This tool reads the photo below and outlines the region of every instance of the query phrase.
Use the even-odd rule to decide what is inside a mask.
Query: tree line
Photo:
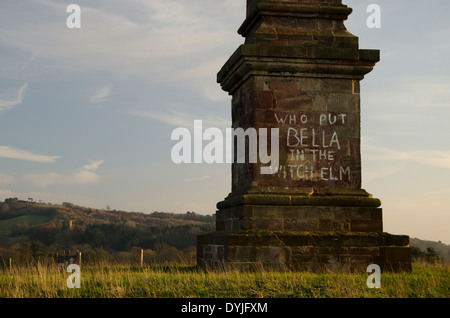
[[[11,257],[17,263],[28,263],[36,261],[49,261],[58,254],[80,251],[85,261],[140,261],[140,251],[144,249],[144,259],[149,262],[172,262],[188,259],[195,262],[196,246],[196,238],[199,234],[214,231],[214,215],[200,215],[189,211],[184,214],[157,212],[147,214],[135,212],[115,211],[108,211],[82,207],[66,202],[61,205],[43,204],[11,198],[0,204],[0,266],[5,266]]]
[[[125,225],[103,224],[94,224],[89,226],[85,230],[79,229],[61,229],[34,227],[25,230],[21,233],[14,233],[27,238],[26,242],[21,244],[16,243],[8,247],[0,247],[0,266],[7,266],[9,257],[14,259],[14,263],[27,264],[39,261],[50,261],[55,258],[57,254],[67,253],[82,252],[83,260],[92,263],[117,261],[123,263],[136,263],[140,261],[140,252],[143,248],[146,263],[166,263],[174,262],[195,263],[196,251],[196,235],[213,230],[207,225],[186,225],[168,228],[149,227],[142,229],[131,228]]]

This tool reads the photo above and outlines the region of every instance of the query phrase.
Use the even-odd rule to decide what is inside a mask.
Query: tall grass
[[[140,267],[127,265],[100,263],[93,265],[86,265],[81,268],[81,289],[69,289],[66,283],[70,273],[51,264],[40,264],[16,267],[0,272],[0,297],[15,298],[76,298],[80,297],[95,298],[170,298],[198,297],[207,298],[274,298],[321,298],[325,297],[336,298],[385,297],[406,298],[435,298],[450,297],[449,263],[428,264],[424,263],[414,263],[412,273],[381,273],[381,289],[369,289],[365,283],[369,274],[338,274],[328,273],[322,274],[266,271],[247,273],[234,271],[212,272],[205,273],[194,266],[185,265],[157,265]]]

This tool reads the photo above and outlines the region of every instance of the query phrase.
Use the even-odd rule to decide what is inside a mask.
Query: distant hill
[[[88,245],[95,248],[100,247],[110,251],[123,251],[130,250],[133,246],[149,249],[153,249],[157,243],[164,243],[177,248],[182,249],[196,244],[196,235],[202,233],[213,231],[215,219],[214,215],[202,215],[191,212],[183,214],[156,212],[147,214],[139,212],[109,211],[79,206],[67,202],[60,205],[23,201],[12,198],[0,203],[0,246],[6,247],[24,244],[29,244],[35,240],[47,246],[52,246],[58,249],[69,249],[75,245]]]
[[[427,248],[431,248],[435,250],[440,256],[448,260],[450,260],[450,245],[445,244],[440,241],[439,242],[423,240],[416,238],[411,238],[411,240],[410,244],[412,247],[416,247],[423,251],[427,251]]]

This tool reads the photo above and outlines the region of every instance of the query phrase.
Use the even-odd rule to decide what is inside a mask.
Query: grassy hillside
[[[211,215],[201,215],[191,212],[181,214],[158,212],[149,213],[117,211],[110,211],[79,206],[69,203],[59,205],[20,201],[16,199],[8,199],[0,203],[0,258],[9,258],[18,259],[25,263],[37,257],[45,257],[50,254],[71,250],[80,250],[87,256],[94,254],[93,259],[128,252],[135,256],[135,249],[144,249],[152,256],[156,250],[160,255],[164,254],[164,259],[174,258],[178,251],[184,251],[192,257],[195,253],[196,235],[212,231],[215,225],[215,217]]]
[[[50,220],[50,216],[38,215],[20,215],[22,216],[15,217],[8,219],[4,220],[0,220],[0,235],[12,235],[13,229],[22,228],[27,228],[40,225]]]
[[[9,220],[24,215],[36,215],[49,217],[44,224],[39,225],[48,228],[60,228],[68,225],[71,220],[73,228],[84,229],[93,224],[123,224],[131,227],[144,226],[153,226],[158,227],[177,226],[189,224],[195,224],[200,225],[213,222],[214,218],[210,216],[199,215],[194,213],[179,214],[171,213],[154,212],[147,214],[141,212],[109,211],[79,206],[69,203],[63,203],[62,205],[28,202],[11,199],[8,199],[4,202],[0,202],[0,220]],[[31,226],[36,224],[29,224]]]

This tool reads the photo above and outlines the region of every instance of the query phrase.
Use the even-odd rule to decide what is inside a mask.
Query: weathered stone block
[[[382,232],[383,230],[382,221],[380,220],[351,220],[350,223],[350,231],[355,232]]]
[[[272,231],[279,231],[283,230],[283,219],[277,218],[243,218],[242,221],[242,230],[246,230],[245,231],[261,229]]]
[[[238,262],[242,261],[251,262],[256,262],[258,253],[257,252],[257,247],[253,246],[228,246],[226,256],[226,261],[233,262]]]
[[[271,206],[255,205],[251,207],[253,212],[252,216],[259,218],[298,218],[299,216],[299,208],[297,207],[281,206]]]
[[[344,254],[344,255],[348,254],[348,248],[346,247],[341,246],[337,245],[339,246],[319,246],[315,248],[317,254],[333,254],[340,255]]]
[[[408,236],[402,235],[391,235],[386,237],[386,241],[385,246],[402,246],[404,247],[409,246],[410,242],[410,238]]]
[[[380,248],[380,262],[389,263],[406,263],[411,261],[411,249],[408,247],[401,246],[397,246],[393,247],[392,246],[388,247],[384,247]]]
[[[350,225],[350,224],[348,220],[338,219],[320,219],[319,222],[319,230],[322,231],[349,231]]]
[[[333,218],[335,214],[334,215],[335,211],[334,208],[316,207],[304,207],[299,209],[299,218],[303,218],[320,219],[325,218],[329,219]]]
[[[412,264],[409,260],[408,262],[400,263],[391,263],[380,265],[382,272],[411,272],[412,270]]]
[[[316,254],[316,248],[313,246],[293,246],[292,248],[291,246],[291,251],[292,255],[299,255],[297,254],[304,255],[308,255],[306,254],[312,255]]]
[[[295,254],[293,255],[292,256],[292,261],[295,263],[305,264],[306,263],[311,263],[315,262],[316,263],[318,262],[318,258],[317,255],[309,254]]]
[[[355,268],[357,264],[358,265],[362,265],[366,269],[368,265],[373,264],[373,256],[367,255],[344,255],[340,256],[340,261],[344,263],[347,263],[351,265],[351,267]]]
[[[349,235],[351,236],[346,236],[343,240],[343,246],[350,247],[364,247],[379,246],[383,246],[383,237],[379,236],[371,235]]]
[[[315,231],[319,229],[318,223],[319,225],[319,223],[317,219],[289,219],[285,218],[287,219],[283,219],[283,230],[292,231]]]
[[[349,250],[349,254],[352,255],[362,255],[379,256],[380,254],[380,248],[378,247],[367,247],[363,248],[359,247],[350,247]]]
[[[265,264],[280,264],[284,266],[284,265],[286,261],[288,253],[289,254],[285,247],[262,246],[264,247],[260,247],[256,248],[258,249],[257,257],[256,261]]]

